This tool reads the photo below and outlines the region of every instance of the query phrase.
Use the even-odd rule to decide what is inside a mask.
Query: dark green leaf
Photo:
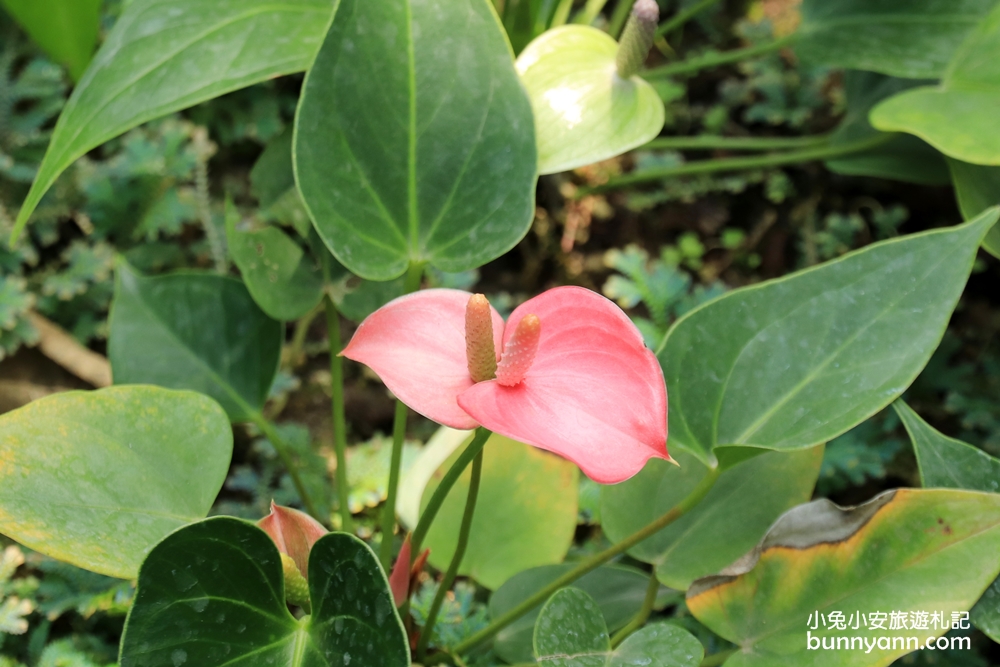
[[[684,590],[696,579],[719,571],[753,548],[775,520],[789,509],[810,499],[823,458],[823,446],[792,452],[769,452],[743,461],[724,471],[706,498],[682,518],[629,551],[634,558],[655,565],[659,579],[669,586]],[[682,450],[674,450],[673,455],[680,464],[680,468],[661,460],[650,461],[639,474],[622,484],[603,487],[601,511],[604,530],[613,542],[620,541],[667,512],[691,492],[707,473],[707,467],[694,456]]]
[[[683,317],[669,332],[659,356],[670,392],[670,439],[707,461],[717,445],[747,445],[773,449],[805,448],[832,439],[874,414],[900,395],[923,368],[938,343],[970,273],[980,241],[996,220],[999,212],[991,210],[969,223],[874,244],[834,261],[772,281],[730,292]]]
[[[965,37],[977,23],[996,3],[992,0],[804,0],[797,50],[801,57],[834,67],[873,71],[906,78],[935,78],[943,73],[953,54]]]
[[[200,272],[182,272],[159,277],[142,277],[123,263],[118,270],[110,320],[108,351],[116,384],[145,383],[202,392],[218,400],[234,422],[248,420],[262,408],[278,367],[283,334],[281,324],[267,317],[254,302],[242,283],[231,278]]]
[[[18,215],[16,230],[21,229],[43,196],[67,167],[88,151],[142,123],[260,81],[306,69],[314,57],[336,5],[336,0],[228,0],[173,0],[169,2],[133,0],[120,17],[66,105],[54,131],[52,141],[32,188]]]
[[[970,164],[949,158],[948,161],[959,206],[964,219],[972,219],[988,208],[1000,204],[1000,167],[991,167]],[[1000,223],[988,233],[983,242],[983,248],[1000,259]]]
[[[574,588],[565,588],[554,594],[544,606],[536,622],[534,633],[535,654],[539,664],[551,667],[630,667],[638,665],[655,665],[659,667],[697,667],[701,662],[704,652],[702,645],[694,636],[679,626],[664,624],[651,624],[631,635],[616,649],[612,650],[606,626],[597,603],[584,591]]]
[[[243,667],[327,667],[334,665],[405,667],[410,663],[406,637],[388,589],[388,583],[372,551],[358,539],[345,533],[333,533],[318,540],[310,554],[309,583],[313,614],[296,621],[286,606],[282,565],[278,551],[267,534],[249,522],[221,516],[188,526],[170,535],[153,549],[140,571],[136,600],[126,625],[121,652],[121,667],[220,667],[237,664]]]
[[[93,55],[97,40],[102,0],[2,0],[2,4],[17,20],[31,37],[57,62],[66,66],[74,80],[79,80]]]
[[[911,135],[897,135],[878,147],[826,161],[826,166],[837,174],[879,177],[929,185],[946,185],[949,180],[948,168],[942,155],[925,142]],[[847,113],[831,139],[834,146],[858,142],[883,134],[871,126],[868,117],[870,110],[880,101],[897,93],[914,87],[923,82],[896,78],[870,72],[850,71],[845,74],[845,92],[847,100]]]
[[[319,234],[341,262],[356,275],[375,280],[390,280],[403,274],[411,262],[428,262],[445,271],[461,271],[476,267],[508,251],[527,232],[533,216],[537,159],[531,106],[514,69],[509,46],[489,0],[453,0],[447,3],[406,0],[344,0],[306,80],[296,119],[295,158],[298,185]]]
[[[46,397],[0,417],[0,531],[37,551],[93,571],[124,578],[133,578],[148,551],[169,532],[207,515],[228,472],[232,451],[232,432],[226,416],[214,401],[197,394],[144,386],[126,386],[87,392],[69,392]]]
[[[257,198],[261,208],[266,209],[270,207],[289,191],[295,187],[292,153],[293,132],[291,127],[287,127],[283,132],[269,142],[262,154],[258,159],[250,173],[251,191]]]
[[[622,627],[633,617],[643,604],[650,575],[635,569],[611,565],[598,568],[573,583],[573,587],[584,591],[595,600],[609,629],[614,631]],[[574,562],[538,567],[523,571],[512,577],[499,588],[490,599],[489,606],[490,616],[494,618],[508,611],[555,579],[574,567]],[[540,605],[499,632],[492,647],[502,659],[512,664],[530,662],[533,658],[533,636],[535,621],[541,610]],[[670,593],[669,589],[661,588],[661,596]]]
[[[229,250],[253,299],[268,316],[285,321],[298,319],[315,308],[323,298],[324,284],[322,273],[314,260],[296,242],[277,227],[267,226],[254,230],[241,230],[237,225],[240,216],[230,202],[227,206],[226,221],[226,232]]]

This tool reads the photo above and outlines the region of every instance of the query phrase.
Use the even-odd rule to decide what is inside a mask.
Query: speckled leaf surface
[[[266,226],[256,229],[243,229],[239,224],[238,215],[229,204],[226,217],[226,234],[229,251],[240,271],[247,288],[254,300],[267,315],[277,320],[287,321],[298,319],[315,308],[324,297],[324,282],[322,273],[315,260],[304,251],[301,246],[280,229],[273,226]]]
[[[919,467],[923,487],[957,488],[997,493],[1000,489],[1000,460],[973,446],[942,434],[928,424],[907,405],[901,399],[893,404],[911,438]],[[971,611],[972,623],[996,641],[1000,640],[1000,580],[995,580]]]
[[[1000,4],[969,35],[956,53],[939,85],[921,87],[888,99],[873,110],[871,120],[876,128],[886,131],[908,132],[923,139],[948,156],[974,164],[1000,166],[1000,136],[996,131],[996,111],[1000,104]]]
[[[46,397],[0,417],[0,532],[33,549],[89,570],[123,578],[134,578],[145,555],[165,536],[183,525],[203,518],[211,508],[227,474],[232,453],[232,432],[226,415],[215,402],[202,395],[146,386],[121,386],[86,392],[69,392]]]
[[[486,444],[480,489],[466,553],[459,572],[473,578],[488,589],[496,589],[513,575],[528,568],[561,562],[571,545],[577,523],[579,471],[575,465],[550,453],[494,434]],[[424,546],[432,550],[428,561],[439,570],[447,568],[454,553],[467,495],[471,471],[467,469],[455,484],[441,508],[427,535]],[[455,452],[434,474],[423,491],[422,507],[426,505],[442,477],[457,457]]]
[[[336,18],[306,79],[296,118],[294,155],[297,183],[317,230],[338,260],[354,273],[366,279],[388,280],[401,276],[411,262],[428,262],[445,271],[463,271],[482,265],[512,248],[526,233],[533,217],[537,158],[531,106],[514,69],[512,52],[489,0],[341,0]]]
[[[535,654],[538,664],[550,667],[643,667],[649,665],[660,667],[698,667],[703,657],[703,647],[697,639],[679,626],[664,624],[650,624],[631,635],[616,649],[612,649],[606,625],[599,606],[586,592],[576,588],[565,588],[554,594],[544,606],[535,624],[534,637]]]
[[[755,551],[719,575],[697,581],[687,593],[688,608],[697,619],[724,638],[737,644],[741,649],[726,662],[726,667],[884,667],[917,647],[900,642],[893,648],[891,638],[931,637],[945,633],[940,629],[871,629],[862,624],[856,629],[836,629],[816,622],[817,630],[809,627],[810,614],[839,611],[845,614],[881,612],[940,612],[950,621],[952,612],[967,611],[1000,571],[1000,495],[966,491],[902,489],[888,492],[857,508],[843,509],[824,499],[794,508],[779,519]],[[816,639],[855,641],[855,650],[808,650],[807,631]],[[888,638],[888,648],[874,647],[869,653],[861,641]]]
[[[809,447],[836,437],[892,402],[913,381],[936,348],[969,275],[982,238],[998,218],[993,209],[969,223],[877,243],[833,261],[771,281],[733,291],[689,313],[671,328],[658,355],[670,390],[669,415],[670,439],[707,461],[718,445],[747,445],[783,450]]]
[[[995,4],[993,0],[805,0],[802,6],[802,18],[796,50],[805,59],[835,67],[873,71],[906,78],[935,78],[943,73],[954,52],[976,24]]]
[[[966,219],[972,219],[988,208],[1000,205],[1000,167],[991,167],[971,164],[948,158],[954,188],[961,212]],[[996,224],[983,240],[983,248],[1000,259],[1000,224]]]
[[[170,0],[133,0],[121,15],[63,109],[39,172],[16,222],[20,230],[45,193],[67,167],[90,150],[144,122],[269,78],[306,69],[316,54],[338,0]]]
[[[198,391],[218,400],[234,422],[248,420],[262,408],[278,368],[283,333],[281,324],[263,314],[240,281],[208,272],[184,272],[154,277],[143,277],[123,263],[117,271],[115,294],[109,320],[110,329],[108,351],[116,384],[142,383]]]
[[[614,565],[601,567],[573,582],[572,586],[585,592],[595,601],[608,628],[612,632],[624,626],[643,604],[649,582],[649,574],[632,568]],[[520,572],[506,581],[490,598],[489,609],[492,618],[497,618],[575,566],[572,562],[534,568]],[[501,658],[512,664],[529,662],[533,660],[533,637],[535,622],[541,610],[540,606],[516,620],[497,634],[493,648]],[[660,595],[677,594],[669,589],[661,587]]]
[[[314,544],[309,563],[309,584],[313,613],[297,621],[286,606],[281,559],[271,539],[254,524],[223,516],[188,526],[170,535],[153,550],[141,568],[134,606],[127,620],[120,656],[121,667],[220,667],[237,664],[246,667],[324,667],[355,664],[405,667],[410,663],[405,634],[389,593],[387,581],[369,547],[352,535],[332,532]]]
[[[655,565],[659,579],[668,586],[685,591],[694,579],[713,574],[733,562],[756,545],[774,521],[785,511],[810,499],[823,457],[823,445],[793,452],[770,452],[745,460],[723,472],[705,499],[680,519],[630,550],[629,555]],[[650,461],[639,474],[622,484],[603,487],[601,506],[602,525],[611,542],[619,542],[667,512],[691,492],[707,473],[707,467],[694,456],[683,450],[675,450],[672,454],[680,464],[679,468],[661,460]]]
[[[658,135],[663,127],[665,116],[664,104],[652,86],[637,75],[624,80],[618,75],[616,65],[618,43],[605,32],[588,26],[570,25],[547,31],[531,42],[517,58],[517,68],[531,99],[538,135],[539,172],[543,174],[565,171],[613,157],[644,144]]]

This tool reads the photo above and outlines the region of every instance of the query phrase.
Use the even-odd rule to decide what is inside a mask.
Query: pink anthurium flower
[[[516,308],[506,324],[483,296],[450,289],[425,290],[396,299],[372,314],[361,325],[342,355],[371,367],[399,400],[432,420],[460,430],[481,426],[508,437],[555,453],[576,463],[590,478],[601,483],[620,483],[637,473],[651,457],[671,460],[667,452],[667,401],[663,373],[653,353],[645,347],[638,329],[614,303],[590,290],[562,286],[548,291]]]
[[[270,514],[256,524],[272,538],[281,554],[292,560],[303,578],[308,578],[308,560],[312,545],[329,532],[320,523],[307,514],[292,508],[277,505],[272,501]]]

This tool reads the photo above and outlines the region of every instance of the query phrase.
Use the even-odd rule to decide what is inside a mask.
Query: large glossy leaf
[[[655,665],[659,667],[697,667],[701,662],[704,652],[701,643],[687,631],[677,625],[651,624],[631,635],[616,649],[612,649],[607,627],[598,604],[585,592],[577,588],[565,588],[554,594],[544,606],[536,622],[534,633],[534,645],[537,662],[548,667],[630,667],[638,665]]]
[[[609,630],[613,632],[626,624],[642,606],[649,582],[649,575],[638,570],[620,566],[611,565],[601,567],[573,582],[572,586],[586,592],[597,604]],[[534,568],[518,573],[502,585],[490,598],[489,609],[491,617],[495,618],[509,610],[575,566],[573,562]],[[497,634],[493,647],[497,654],[507,662],[513,664],[529,662],[533,659],[533,635],[535,622],[541,610],[541,605],[516,620]],[[677,594],[661,586],[660,597]]]
[[[948,160],[956,195],[963,218],[972,219],[986,209],[1000,204],[1000,167],[991,167],[971,164],[948,158]],[[1000,224],[996,224],[983,240],[983,248],[1000,259]]]
[[[262,408],[278,367],[283,333],[281,324],[267,317],[253,301],[243,284],[231,278],[200,272],[184,272],[158,277],[143,277],[123,263],[118,270],[111,312],[108,351],[116,384],[143,383],[198,391],[217,399],[234,422],[248,420]]]
[[[942,434],[922,420],[908,405],[900,400],[893,404],[911,438],[919,467],[922,486],[929,488],[933,487],[966,489],[997,493],[1000,489],[1000,460],[973,446]],[[971,617],[974,624],[996,641],[1000,641],[1000,578],[990,586],[971,612]]]
[[[172,0],[133,0],[121,15],[65,107],[55,129],[51,143],[30,192],[19,213],[16,230],[20,230],[41,199],[65,168],[90,150],[144,122],[269,78],[306,69],[315,55],[338,0]]]
[[[92,56],[95,48],[98,34],[102,0],[1,0],[0,4],[13,15],[29,35],[57,62],[66,66],[74,80],[79,80]]]
[[[823,446],[793,452],[769,452],[744,461],[723,472],[708,496],[682,518],[630,550],[632,557],[655,565],[659,579],[669,586],[684,590],[696,579],[718,572],[755,546],[774,521],[785,511],[810,499],[823,457]],[[673,453],[681,468],[662,461],[652,461],[635,477],[621,484],[602,488],[601,523],[610,540],[617,542],[632,534],[668,511],[689,494],[707,473],[707,467],[694,456],[682,450]]]
[[[538,133],[539,171],[544,174],[564,171],[610,158],[642,145],[657,136],[663,127],[665,114],[663,102],[653,87],[637,75],[625,80],[618,76],[616,66],[618,43],[605,32],[588,26],[570,25],[545,32],[529,44],[517,59],[517,68],[532,101]]]
[[[255,301],[268,316],[278,320],[296,320],[318,306],[324,295],[324,280],[320,268],[312,257],[306,253],[300,245],[279,228],[272,226],[264,226],[257,229],[245,229],[239,226],[239,216],[230,203],[226,218],[226,233],[229,251],[240,271],[247,288]]]
[[[948,156],[970,163],[988,165],[1000,165],[1000,138],[995,130],[996,109],[1000,106],[1000,4],[977,27],[958,50],[939,86],[921,87],[886,100],[873,110],[871,119],[874,126],[885,131],[901,131],[917,135]]]
[[[830,440],[877,412],[901,394],[923,368],[938,343],[970,273],[978,245],[999,214],[993,208],[972,222],[875,244],[828,263],[775,280],[731,292],[684,316],[669,332],[659,356],[670,392],[670,438],[706,460],[717,445],[751,445],[771,449],[799,449]]]
[[[86,392],[71,392],[46,397],[0,417],[0,531],[32,549],[89,570],[123,578],[134,578],[144,557],[163,537],[185,524],[204,518],[212,506],[228,471],[232,452],[232,432],[226,415],[214,401],[197,394],[144,386],[125,386]]]
[[[459,572],[494,590],[516,573],[532,567],[562,562],[571,544],[577,523],[579,471],[572,463],[536,448],[493,434],[485,447],[481,485],[467,549]],[[427,535],[425,546],[431,549],[430,563],[440,569],[446,569],[454,553],[466,499],[471,471],[467,470],[453,487]],[[457,457],[457,452],[443,464],[429,481],[423,493],[423,506],[429,500],[441,477]]]
[[[472,269],[508,251],[527,232],[533,216],[537,158],[530,103],[519,82],[503,30],[488,0],[417,1],[413,0],[344,0],[306,80],[297,115],[294,146],[297,183],[319,234],[337,258],[355,274],[372,280],[390,280],[403,274],[411,262],[428,262],[447,272]]]
[[[906,636],[929,637],[945,633],[945,629],[910,629],[909,612],[940,612],[950,622],[952,613],[968,610],[1000,570],[1000,495],[966,491],[902,489],[885,493],[858,508],[843,509],[824,499],[797,507],[781,517],[756,550],[719,576],[697,581],[687,593],[688,608],[704,624],[724,638],[737,644],[741,649],[726,662],[726,667],[881,667],[920,646],[906,646]],[[828,614],[841,611],[846,621],[856,613],[904,612],[906,620],[903,629],[872,629],[859,620],[859,630],[809,625],[810,614]],[[818,641],[854,641],[854,650],[809,650],[809,636]],[[889,639],[888,648],[874,646],[869,653],[863,639],[873,643],[881,637]],[[892,646],[894,636],[904,639]]]
[[[996,4],[991,0],[804,0],[797,50],[803,58],[836,67],[873,71],[906,78],[936,78],[944,71],[954,52],[976,24]]]
[[[949,173],[943,156],[925,142],[911,135],[897,134],[881,145],[865,151],[849,154],[824,162],[832,172],[846,175],[878,177],[930,185],[946,185],[949,181]],[[847,113],[830,140],[832,146],[846,145],[874,138],[882,133],[872,127],[868,119],[869,113],[873,106],[882,100],[904,90],[912,88],[922,82],[891,77],[871,72],[850,71],[845,74],[844,86],[847,103]]]
[[[313,614],[297,620],[286,607],[282,566],[278,551],[268,535],[251,523],[221,516],[188,526],[170,535],[153,550],[141,568],[134,606],[127,621],[121,649],[121,667],[227,667],[324,667],[344,665],[406,667],[409,663],[408,645],[384,575],[374,554],[362,541],[346,533],[331,533],[316,542],[309,557],[309,587]]]

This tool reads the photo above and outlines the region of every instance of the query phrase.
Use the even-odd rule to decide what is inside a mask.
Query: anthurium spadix
[[[372,367],[398,399],[425,416],[451,428],[470,429],[480,425],[496,433],[553,452],[576,463],[590,478],[601,483],[618,483],[636,474],[650,458],[667,458],[667,399],[663,375],[655,356],[646,348],[636,327],[615,304],[595,292],[577,287],[560,287],[548,291],[516,308],[506,323],[481,295],[446,289],[426,290],[394,300],[364,320],[343,355]]]

